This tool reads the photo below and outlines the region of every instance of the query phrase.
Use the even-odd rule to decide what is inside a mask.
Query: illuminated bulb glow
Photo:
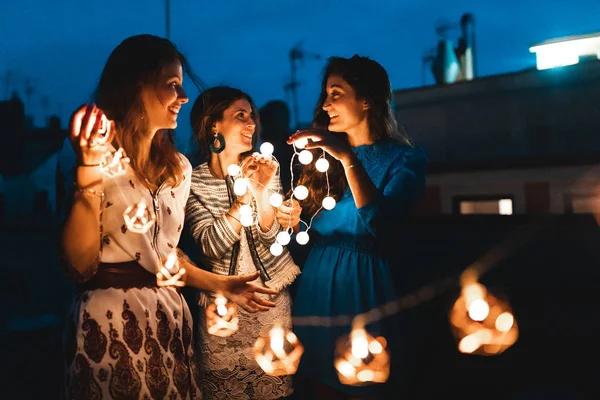
[[[495,355],[499,354],[515,343],[518,337],[518,328],[514,317],[507,304],[488,292],[484,286],[478,283],[471,283],[464,286],[460,297],[456,300],[449,317],[453,333],[458,342],[458,349],[461,353],[483,355]]]
[[[232,164],[228,166],[227,171],[229,175],[229,176],[234,177],[240,174],[241,170],[241,168],[236,164]]]
[[[145,234],[155,222],[155,217],[150,211],[147,207],[143,199],[140,203],[134,204],[129,206],[125,211],[123,215],[127,227],[131,232]]]
[[[272,255],[277,256],[281,255],[283,252],[283,248],[281,244],[277,242],[274,242],[270,247],[270,251]]]
[[[331,210],[335,207],[336,203],[335,199],[332,197],[328,196],[323,199],[322,204],[323,208],[327,210]]]
[[[513,315],[509,312],[502,312],[497,318],[495,322],[495,325],[496,329],[502,332],[507,332],[511,329],[514,324],[514,319]]]
[[[108,138],[108,134],[109,122],[106,116],[103,114],[100,121],[100,125],[97,131],[91,134],[91,140],[93,145],[100,145],[105,143]]]
[[[282,205],[283,201],[283,196],[278,193],[272,193],[270,196],[269,201],[271,205],[272,206],[276,208],[280,207]]]
[[[241,216],[248,215],[252,215],[253,211],[251,206],[247,204],[245,204],[240,206],[239,212]]]
[[[242,196],[246,194],[247,188],[247,182],[245,178],[240,178],[234,181],[234,193],[238,196]]]
[[[295,187],[293,192],[295,197],[299,200],[303,200],[307,198],[309,193],[307,188],[303,185],[299,185]]]
[[[385,349],[386,341],[382,338],[375,339],[362,328],[353,329],[349,336],[340,339],[336,346],[336,358],[334,362],[334,366],[338,373],[338,378],[342,384],[351,385],[363,385],[370,382],[376,382],[380,383],[384,382],[388,379],[390,370],[389,359],[389,354]]]
[[[265,142],[261,144],[260,149],[261,154],[262,154],[265,156],[270,156],[272,155],[274,150],[274,146],[270,143],[269,142]]]
[[[307,143],[308,143],[308,139],[304,138],[303,138],[295,141],[294,144],[298,149],[304,149]]]
[[[295,373],[304,350],[303,347],[293,332],[283,329],[280,325],[275,325],[266,336],[259,337],[255,343],[254,348],[254,353],[255,359],[261,368],[269,375],[274,376],[289,375]]]
[[[309,240],[309,236],[308,233],[303,231],[304,232],[299,232],[296,236],[296,240],[298,244],[303,245],[307,244]]]
[[[115,152],[106,152],[101,159],[99,168],[102,173],[107,176],[111,177],[121,175],[126,173],[127,164],[131,161],[125,154],[124,150],[120,148]]]
[[[164,265],[168,271],[172,274],[178,272],[179,268],[179,266],[178,257],[176,252],[171,252],[167,257],[167,259]]]
[[[242,226],[247,227],[251,226],[253,223],[253,218],[252,214],[246,214],[240,216],[240,222]]]
[[[323,158],[319,158],[316,162],[315,165],[316,169],[320,172],[326,172],[329,168],[329,163],[327,159]]]
[[[309,164],[313,160],[313,156],[311,152],[307,150],[304,150],[299,153],[298,158],[301,163],[305,165]]]
[[[239,319],[237,315],[237,307],[235,304],[231,303],[222,295],[218,295],[215,299],[215,301],[206,308],[206,320],[208,333],[220,337],[225,337],[229,336],[239,329]]]
[[[490,309],[488,304],[485,300],[481,299],[476,299],[469,305],[468,310],[469,317],[475,321],[482,321],[486,319],[489,314]]]
[[[368,342],[366,336],[366,332],[362,331],[353,331],[351,346],[352,346],[352,355],[357,358],[362,359],[367,357],[369,353],[368,346]]]
[[[283,246],[284,246],[290,243],[291,237],[289,233],[285,231],[283,231],[278,233],[276,239],[277,243],[278,243]]]

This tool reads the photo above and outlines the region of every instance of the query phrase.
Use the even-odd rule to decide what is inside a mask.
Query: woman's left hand
[[[312,129],[301,130],[291,135],[287,141],[289,145],[301,139],[307,139],[308,141],[304,148],[308,150],[318,148],[320,148],[328,153],[333,157],[341,162],[344,167],[348,165],[352,164],[352,160],[356,157],[350,145],[339,139],[329,132],[322,129],[310,128]]]
[[[247,178],[253,192],[254,193],[262,193],[268,188],[276,174],[278,163],[272,159],[265,157],[259,153],[254,153],[243,162],[242,169],[242,175]]]
[[[254,313],[260,311],[267,311],[276,305],[274,302],[263,299],[257,295],[259,293],[271,295],[277,295],[277,291],[250,283],[259,277],[258,271],[250,275],[232,276],[227,276],[223,277],[222,290],[222,294],[248,312]]]

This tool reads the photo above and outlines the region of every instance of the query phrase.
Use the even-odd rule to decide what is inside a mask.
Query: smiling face
[[[167,65],[162,70],[160,76],[155,84],[149,84],[144,86],[141,92],[141,96],[145,111],[145,115],[148,119],[147,123],[153,133],[160,129],[175,129],[177,126],[177,120],[178,114],[182,105],[188,102],[188,98],[182,86],[183,80],[182,64],[177,61]]]
[[[256,128],[255,113],[249,101],[243,98],[234,101],[229,107],[224,110],[222,119],[216,122],[213,127],[213,131],[222,134],[226,142],[227,150],[238,155],[251,150],[253,146],[253,137]]]
[[[367,115],[368,105],[363,99],[358,98],[354,89],[340,75],[330,75],[327,80],[326,89],[327,95],[321,108],[329,115],[329,122],[328,129],[333,132],[344,132],[352,136],[356,131],[363,129],[367,129],[368,125]]]

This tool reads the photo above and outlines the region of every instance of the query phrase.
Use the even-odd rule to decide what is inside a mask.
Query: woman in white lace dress
[[[275,217],[275,210],[269,203],[269,194],[281,191],[277,163],[251,153],[259,131],[259,124],[257,111],[250,97],[240,90],[227,87],[214,87],[200,94],[192,109],[191,118],[194,135],[207,161],[193,170],[189,200],[187,204],[186,223],[195,242],[201,249],[203,265],[207,265],[215,273],[224,275],[247,274],[260,270],[260,276],[255,283],[277,290],[279,294],[271,298],[276,307],[263,313],[251,314],[239,309],[239,330],[228,337],[218,337],[207,333],[205,307],[213,298],[205,293],[201,293],[198,319],[198,353],[201,385],[205,398],[232,399],[275,399],[288,396],[292,393],[291,376],[276,377],[265,374],[255,361],[252,352],[256,339],[270,330],[276,322],[291,330],[291,300],[287,288],[301,272],[286,249],[280,256],[272,256],[269,249],[281,227]],[[226,170],[230,164],[240,165],[243,176],[250,178],[246,195],[236,196],[233,191],[233,181]],[[257,217],[251,226],[243,227],[241,223],[240,206],[250,204]]]
[[[183,256],[179,261],[186,271],[168,279],[156,273],[167,256],[175,251],[181,235],[192,170],[190,162],[176,150],[170,136],[177,123],[178,112],[188,99],[182,87],[183,73],[188,68],[185,59],[168,40],[149,35],[137,35],[124,40],[111,54],[102,73],[96,93],[97,105],[82,106],[71,118],[69,142],[63,151],[58,170],[65,179],[68,204],[63,207],[64,224],[61,237],[61,248],[66,265],[78,284],[78,291],[69,316],[65,345],[66,377],[66,398],[71,399],[201,399],[192,334],[192,315],[178,288],[184,283],[197,288],[219,291],[250,311],[267,308],[254,292],[265,292],[264,288],[245,283],[257,276],[223,277],[191,266]],[[130,228],[123,215],[128,206],[142,201],[152,208],[155,220],[149,230],[143,232]],[[130,159],[121,175],[104,176],[99,169],[102,155],[122,147]]]

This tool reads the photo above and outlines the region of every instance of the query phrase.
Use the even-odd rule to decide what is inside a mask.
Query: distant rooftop
[[[588,34],[571,36],[547,40],[533,46],[529,50],[536,55],[537,69],[546,69],[576,64],[579,63],[580,59],[593,58],[600,59],[600,32]]]

